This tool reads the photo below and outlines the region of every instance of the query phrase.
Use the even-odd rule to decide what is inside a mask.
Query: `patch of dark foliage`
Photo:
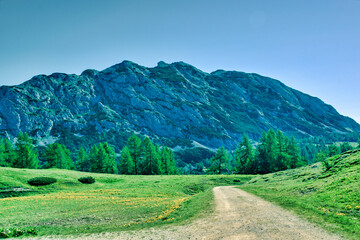
[[[32,186],[43,186],[52,184],[56,182],[57,180],[55,178],[47,177],[36,177],[28,180],[28,184],[30,184]]]
[[[91,184],[95,183],[95,178],[91,177],[92,176],[88,176],[86,177],[82,177],[78,179],[78,181],[84,184]]]
[[[0,238],[2,239],[15,237],[24,236],[36,236],[37,234],[37,232],[35,228],[28,228],[24,229],[14,228],[10,228],[8,229],[0,229]]]

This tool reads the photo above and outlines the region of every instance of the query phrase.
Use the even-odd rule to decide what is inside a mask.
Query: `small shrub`
[[[8,229],[1,229],[0,232],[0,238],[4,239],[5,238],[18,237],[23,235],[27,236],[32,235],[36,236],[37,234],[37,232],[35,228],[20,229],[18,228],[12,228]]]
[[[28,179],[28,184],[32,185],[33,186],[42,186],[49,185],[56,182],[57,180],[55,178],[47,177],[36,177],[34,178],[33,178],[29,180]]]
[[[78,179],[78,181],[84,184],[92,184],[96,181],[95,180],[93,177],[89,176],[85,177],[82,177]]]

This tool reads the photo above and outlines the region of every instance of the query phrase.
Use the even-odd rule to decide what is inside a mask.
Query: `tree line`
[[[305,159],[301,157],[300,149],[294,137],[288,138],[280,131],[275,132],[274,130],[270,129],[269,131],[263,133],[256,148],[253,147],[247,135],[245,133],[242,140],[238,145],[232,157],[224,147],[220,147],[213,158],[211,158],[211,165],[207,172],[211,173],[219,174],[229,172],[239,174],[263,174],[294,168],[305,165],[306,163]],[[233,164],[230,163],[232,159]]]
[[[140,175],[175,174],[180,173],[175,160],[174,152],[169,147],[156,145],[147,137],[142,140],[135,135],[130,136],[120,154],[116,154],[113,148],[107,142],[95,144],[87,151],[82,147],[74,155],[65,145],[58,143],[49,144],[40,156],[43,160],[39,162],[39,153],[33,145],[32,139],[25,133],[19,133],[14,145],[6,139],[0,139],[0,166],[23,168],[51,168],[70,169],[88,172]],[[221,146],[210,159],[194,159],[198,161],[195,168],[188,167],[188,173],[182,168],[181,173],[210,174],[264,174],[294,168],[315,162],[324,161],[329,157],[354,149],[347,141],[340,144],[326,144],[324,138],[306,140],[305,144],[297,142],[294,137],[287,137],[280,131],[270,130],[264,133],[256,145],[251,143],[246,133],[234,152],[230,152]],[[307,158],[304,153],[311,153],[311,159]]]
[[[44,162],[39,161],[39,156],[38,152],[34,146],[32,140],[27,133],[20,132],[16,140],[15,147],[11,142],[6,139],[0,139],[0,166],[22,168],[55,168],[76,170],[88,172],[119,174],[141,174],[145,175],[170,174],[178,174],[178,170],[175,163],[174,154],[172,150],[165,146],[160,147],[154,143],[147,137],[142,140],[135,135],[131,136],[122,150],[118,159],[113,147],[106,142],[93,145],[88,153],[84,148],[80,148],[74,160],[71,158],[72,154],[68,148],[64,145],[59,143],[55,143],[47,145],[43,154]]]

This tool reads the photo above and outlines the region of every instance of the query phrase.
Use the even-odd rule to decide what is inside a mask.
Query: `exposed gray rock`
[[[257,140],[263,131],[272,128],[280,129],[288,135],[293,135],[298,138],[304,138],[312,136],[327,136],[331,134],[343,135],[360,132],[360,125],[353,120],[341,115],[331,106],[324,103],[319,99],[290,88],[276,80],[258,75],[240,72],[219,70],[209,74],[183,62],[168,64],[162,61],[155,68],[145,68],[127,60],[102,71],[86,70],[80,75],[57,73],[46,76],[41,74],[18,86],[0,86],[0,136],[5,137],[14,137],[21,131],[26,132],[38,139],[48,138],[61,139],[80,145],[92,144],[99,141],[108,141],[119,149],[129,135],[134,132],[152,137],[160,143],[164,142],[173,146],[195,142],[209,148],[216,148],[222,145],[233,149],[241,139],[242,133],[247,133],[252,139]]]

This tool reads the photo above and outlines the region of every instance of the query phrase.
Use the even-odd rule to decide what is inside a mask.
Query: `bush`
[[[85,177],[82,177],[78,179],[78,181],[84,184],[91,184],[95,182],[95,179],[93,177],[89,176]]]
[[[57,180],[55,178],[47,177],[36,177],[34,178],[33,178],[29,180],[28,179],[28,184],[32,185],[33,186],[42,186],[49,185],[56,182]]]
[[[0,229],[0,238],[4,238],[17,237],[24,235],[27,236],[31,235],[36,236],[37,234],[37,232],[35,228],[20,229],[18,228],[12,228],[8,229]]]

